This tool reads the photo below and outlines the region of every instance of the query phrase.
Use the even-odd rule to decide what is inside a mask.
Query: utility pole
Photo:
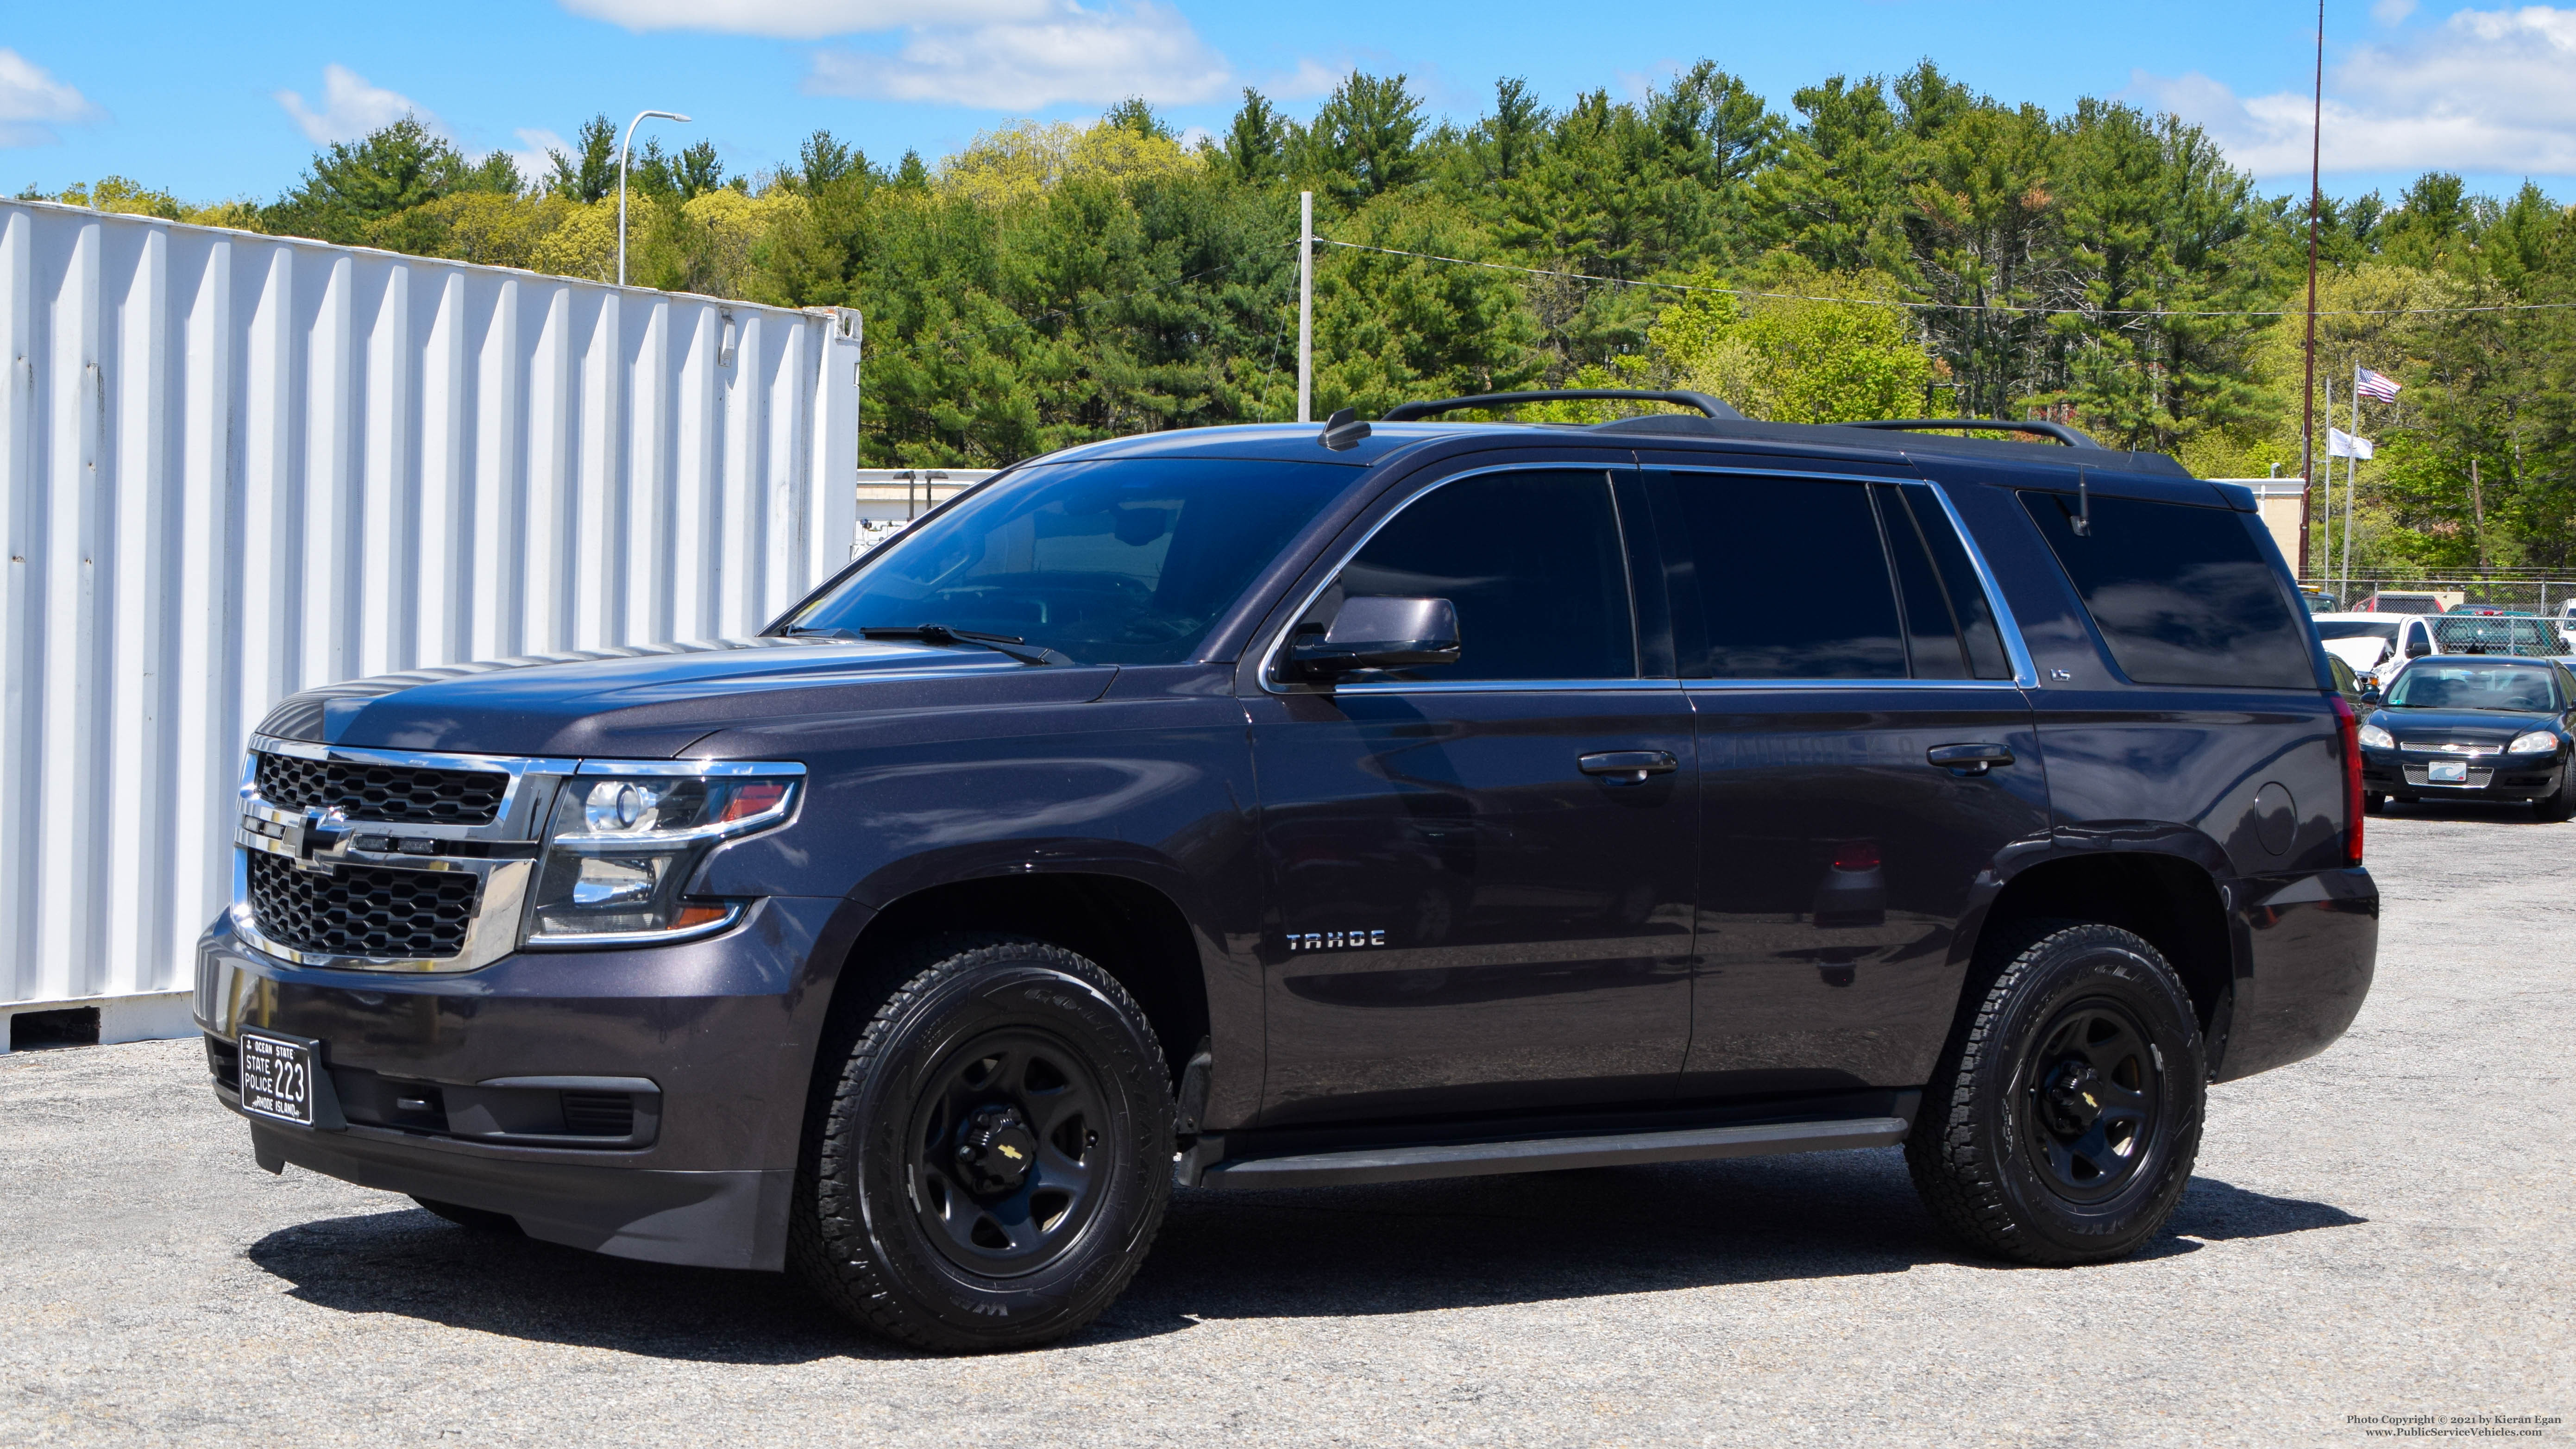
[[[2315,351],[2318,238],[2321,208],[2321,127],[2324,0],[2319,0],[2317,22],[2315,84],[2312,118],[2312,178],[2308,249],[2308,292],[2306,326],[2302,442],[2302,480],[2299,571],[2303,577],[2309,573],[2310,493],[2313,486],[2313,417],[2315,382]],[[2331,569],[2331,550],[2327,559]]]
[[[687,116],[660,110],[646,110],[638,113],[627,130],[620,152],[617,283],[621,288],[627,284],[627,186],[629,158],[634,131],[645,118],[664,118],[685,124],[691,120]]]
[[[1312,422],[1312,292],[1313,272],[1312,191],[1300,192],[1299,283],[1299,332],[1297,358],[1297,422]]]

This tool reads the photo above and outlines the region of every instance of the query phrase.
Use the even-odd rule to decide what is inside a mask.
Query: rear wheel
[[[2073,1265],[2123,1257],[2162,1228],[2188,1182],[2200,1135],[2204,1090],[2201,1041],[2189,995],[2154,946],[2132,933],[2103,924],[2029,922],[1986,958],[1990,970],[1948,1043],[1906,1148],[1910,1171],[1921,1196],[1944,1229],[1974,1250],[2037,1265]]]
[[[857,1323],[912,1346],[957,1352],[1023,1347],[1054,1341],[1090,1322],[1121,1292],[1149,1250],[1170,1195],[1175,1109],[1165,1062],[1150,1024],[1117,980],[1079,954],[1029,939],[952,938],[917,955],[916,968],[839,1051],[796,1185],[789,1251],[799,1273],[827,1302]]]

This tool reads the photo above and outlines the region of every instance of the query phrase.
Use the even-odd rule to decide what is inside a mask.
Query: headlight
[[[2363,724],[2358,731],[2358,742],[2363,748],[2389,750],[2396,747],[2393,737],[2384,728],[2370,724]]]
[[[670,766],[592,761],[558,793],[524,940],[530,945],[604,944],[679,939],[721,928],[739,915],[739,903],[683,900],[681,894],[708,852],[721,842],[782,824],[792,811],[803,772],[802,765],[743,762],[700,762]]]
[[[2551,753],[2557,749],[2559,742],[2558,736],[2548,730],[2536,730],[2518,736],[2507,746],[2507,753],[2515,755]]]

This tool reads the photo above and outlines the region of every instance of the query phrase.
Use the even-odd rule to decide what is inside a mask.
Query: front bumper
[[[2521,762],[2501,754],[2467,757],[2467,783],[2435,783],[2429,780],[2427,770],[2433,762],[2461,760],[2458,756],[2436,756],[2377,750],[2364,750],[2363,787],[2367,793],[2434,799],[2529,801],[2548,797],[2560,788],[2564,762],[2546,757],[2525,757]]]
[[[200,940],[194,1014],[208,1038],[218,1100],[241,1112],[220,1071],[225,1051],[246,1025],[319,1041],[323,1074],[315,1095],[330,1102],[311,1129],[246,1114],[262,1166],[297,1165],[354,1183],[511,1214],[531,1236],[621,1256],[709,1266],[778,1269],[814,1051],[850,929],[841,900],[771,897],[723,936],[647,949],[515,954],[472,972],[442,974],[326,969],[287,964],[250,947],[223,915]],[[632,1118],[623,1134],[592,1124],[586,1142],[555,1112],[559,1086],[611,1097],[622,1084]]]

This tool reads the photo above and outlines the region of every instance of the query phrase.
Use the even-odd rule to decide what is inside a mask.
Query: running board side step
[[[1613,1134],[1364,1149],[1218,1162],[1199,1171],[1197,1187],[1238,1189],[1356,1185],[1409,1180],[1757,1156],[1897,1145],[1906,1138],[1911,1124],[1905,1117],[1889,1117],[1712,1127]]]

